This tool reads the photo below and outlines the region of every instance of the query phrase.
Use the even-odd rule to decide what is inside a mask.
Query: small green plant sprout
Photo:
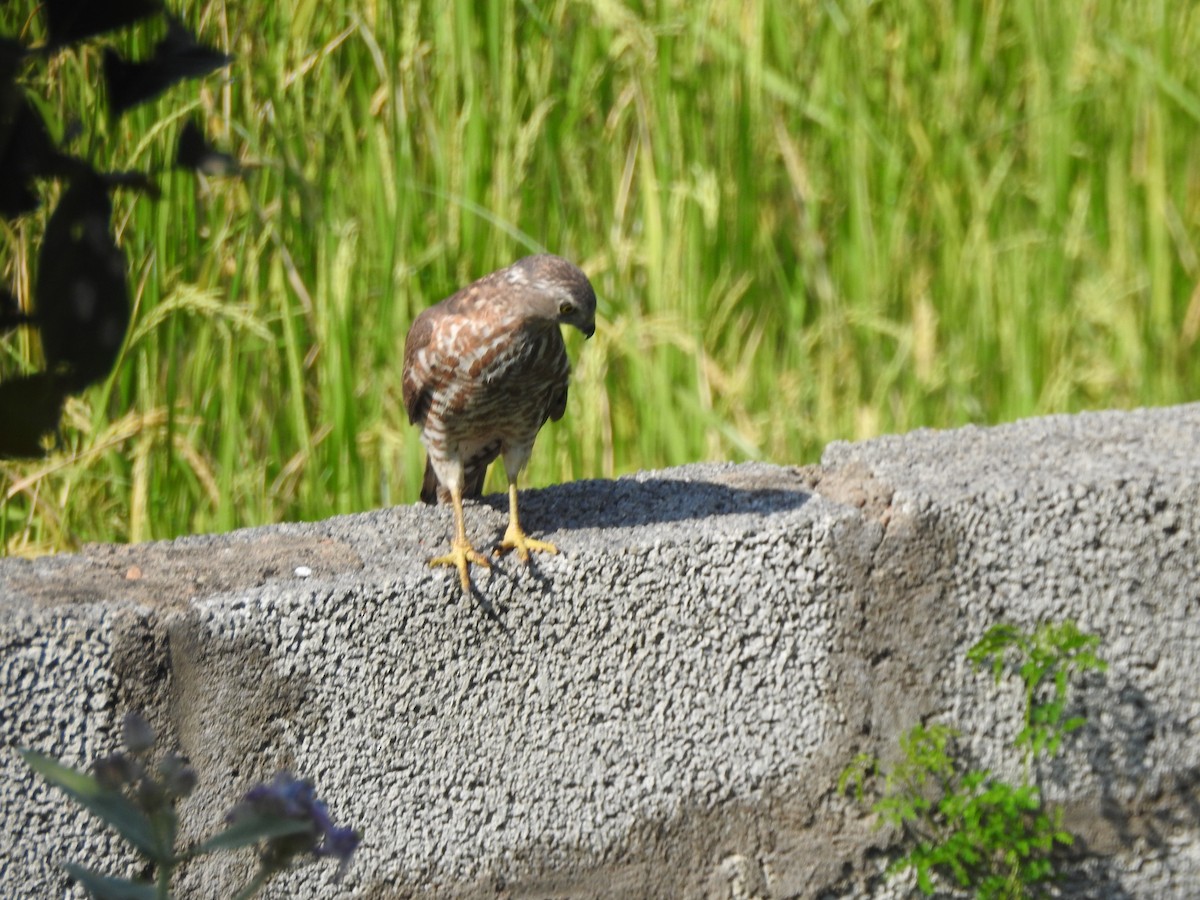
[[[95,900],[166,900],[171,897],[170,888],[173,874],[186,862],[215,851],[257,846],[259,866],[251,880],[235,896],[237,900],[247,899],[304,853],[339,859],[338,879],[343,875],[361,838],[351,829],[334,826],[323,803],[316,798],[312,784],[280,771],[270,783],[253,786],[226,817],[224,829],[208,840],[180,852],[175,848],[178,830],[177,802],[192,793],[198,777],[185,758],[169,752],[154,766],[151,762],[156,736],[142,715],[130,712],[123,721],[123,750],[95,761],[91,774],[64,766],[52,758],[28,749],[20,751],[24,760],[37,773],[117,831],[151,866],[156,880],[149,882],[104,875],[70,862],[63,867]]]
[[[1099,637],[1081,632],[1072,620],[1057,624],[1044,622],[1031,635],[1007,624],[994,625],[968,653],[966,658],[977,668],[990,665],[997,684],[1004,678],[1006,656],[1016,658],[1014,670],[1022,682],[1024,691],[1024,727],[1014,742],[1024,753],[1027,766],[1040,753],[1052,758],[1058,754],[1063,737],[1085,724],[1083,716],[1066,717],[1069,677],[1091,671],[1104,671],[1108,664],[1094,653],[1100,642]]]
[[[1010,657],[1025,689],[1025,727],[1013,742],[1025,759],[1025,779],[1014,785],[994,777],[988,770],[971,767],[956,750],[957,730],[943,724],[917,725],[900,738],[900,761],[885,772],[878,759],[868,754],[858,755],[840,774],[838,789],[863,803],[869,791],[876,797],[870,805],[881,821],[901,830],[906,850],[890,867],[889,873],[913,869],[920,892],[928,895],[938,888],[955,888],[984,899],[1037,897],[1057,876],[1054,866],[1055,846],[1071,846],[1074,837],[1063,827],[1061,809],[1046,809],[1038,786],[1028,779],[1030,759],[1039,754],[1056,755],[1066,734],[1083,725],[1083,717],[1066,717],[1070,676],[1106,666],[1095,654],[1099,640],[1068,623],[1043,625],[1028,634],[1008,625],[995,625],[967,654],[974,666],[990,664],[999,679]]]

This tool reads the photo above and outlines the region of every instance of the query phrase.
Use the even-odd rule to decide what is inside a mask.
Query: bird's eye
[[[573,309],[572,304],[568,301],[564,301],[560,304],[559,311],[560,315],[566,315]]]

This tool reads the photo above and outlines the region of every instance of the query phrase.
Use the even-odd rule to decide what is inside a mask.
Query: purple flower
[[[187,759],[178,754],[171,752],[159,764],[158,771],[164,788],[169,795],[174,798],[183,798],[189,796],[196,786],[198,779],[197,773],[190,765]]]
[[[132,711],[127,713],[123,720],[122,726],[123,740],[126,747],[131,753],[140,753],[150,750],[154,745],[156,737],[154,732],[150,725],[140,713]]]
[[[286,866],[292,857],[304,852],[311,852],[318,857],[334,857],[340,861],[338,879],[343,875],[360,840],[353,829],[335,826],[324,803],[317,798],[311,782],[295,778],[290,772],[281,771],[267,784],[257,784],[246,793],[242,800],[225,818],[230,824],[252,816],[274,816],[309,823],[309,828],[303,832],[268,839],[262,853],[265,864],[280,868]]]
[[[321,846],[316,850],[317,856],[333,857],[339,860],[339,865],[334,881],[340,881],[348,868],[353,854],[360,842],[360,837],[353,829],[346,827],[331,827],[325,832]]]
[[[143,769],[141,765],[124,754],[117,752],[96,760],[93,766],[93,771],[97,779],[105,788],[114,789],[120,789],[142,777]]]

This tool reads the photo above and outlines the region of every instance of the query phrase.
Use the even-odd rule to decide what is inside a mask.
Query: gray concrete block
[[[364,829],[364,843],[342,886],[331,884],[332,866],[307,866],[273,884],[266,897],[536,896],[899,897],[907,888],[879,877],[890,836],[834,791],[839,771],[859,751],[893,754],[897,737],[920,720],[952,723],[980,762],[1014,775],[1008,745],[1020,722],[1018,686],[971,670],[963,655],[992,623],[1072,619],[1102,637],[1109,673],[1088,678],[1076,697],[1089,722],[1061,758],[1038,773],[1082,840],[1066,896],[1191,897],[1200,878],[1197,718],[1200,714],[1200,406],[1092,414],[831,445],[819,466],[699,465],[525,493],[522,521],[563,551],[525,568],[507,557],[476,577],[478,596],[464,599],[453,572],[424,565],[449,540],[450,510],[413,507],[131,547],[93,546],[76,555],[0,562],[0,731],[4,747],[33,747],[80,765],[115,748],[122,713],[136,707],[199,768],[202,784],[181,810],[190,837],[206,836],[248,785],[286,767],[314,780],[338,820]],[[10,748],[0,762],[0,896],[64,896],[61,860],[82,860],[117,873],[135,871],[102,828],[33,778]],[[181,896],[225,897],[250,874],[248,852],[189,870]],[[468,506],[468,530],[484,546],[504,531],[503,496]]]

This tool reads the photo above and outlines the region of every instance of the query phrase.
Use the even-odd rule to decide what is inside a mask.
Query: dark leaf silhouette
[[[105,50],[103,67],[111,115],[115,117],[135,106],[154,98],[174,84],[182,80],[201,77],[229,64],[232,58],[198,42],[186,26],[173,18],[168,20],[168,33],[156,46],[152,58],[139,62],[126,61],[112,48]]]
[[[53,143],[41,112],[33,105],[16,79],[19,67],[32,54],[19,43],[6,38],[0,38],[0,217],[13,218],[35,210],[40,204],[40,199],[34,188],[33,181],[38,178],[69,177],[76,173],[89,170],[85,164],[60,151]]]
[[[0,421],[5,424],[0,430],[0,458],[43,457],[45,439],[57,431],[67,390],[64,384],[53,373],[41,372],[0,382]]]
[[[188,121],[183,127],[180,135],[176,157],[176,164],[180,167],[194,170],[211,176],[236,175],[241,171],[239,164],[232,156],[217,150],[208,143],[200,128],[192,121]]]
[[[16,298],[8,289],[0,288],[0,336],[12,330],[21,325],[30,324],[32,320],[21,312]]]
[[[0,338],[24,325],[39,329],[47,371],[0,380],[0,457],[43,456],[48,438],[58,430],[64,399],[109,375],[117,361],[130,323],[130,301],[125,259],[112,234],[110,190],[129,187],[159,197],[154,179],[137,171],[97,173],[90,164],[61,151],[52,140],[44,119],[19,82],[23,66],[32,58],[46,58],[64,48],[164,12],[161,0],[42,0],[49,40],[32,48],[10,38],[0,36],[0,217],[14,218],[37,209],[41,201],[36,180],[60,180],[67,184],[46,226],[40,247],[32,315],[21,310],[12,293],[0,287]],[[105,50],[103,70],[112,117],[157,95],[180,80],[204,76],[231,63],[232,58],[198,42],[190,30],[174,17],[166,16],[167,32],[147,61],[127,62],[111,49]],[[190,125],[181,139],[177,163],[212,174],[239,170],[236,161],[209,146],[198,129]],[[77,121],[66,132],[81,129]]]
[[[29,54],[27,48],[18,41],[5,37],[0,37],[0,83],[4,84],[6,88],[13,82],[20,66]]]
[[[102,173],[94,173],[109,189],[122,188],[128,188],[144,192],[153,199],[160,199],[161,191],[157,183],[151,175],[134,170]]]
[[[232,63],[233,57],[199,42],[185,23],[170,15],[167,20],[168,29],[166,34],[156,47],[155,58],[171,63],[176,73],[182,78],[200,78]]]
[[[36,315],[49,371],[58,375],[70,392],[76,392],[108,375],[115,363],[128,326],[130,313],[124,258],[110,232],[111,205],[104,180],[94,175],[76,177],[63,195],[49,220],[39,254],[38,279],[35,294]]]
[[[50,44],[58,47],[121,28],[136,21],[161,11],[161,3],[156,0],[65,0],[46,0],[44,5]]]
[[[62,153],[54,146],[42,116],[15,86],[7,85],[0,96],[0,102],[3,106],[0,117],[0,214],[6,218],[13,218],[35,210],[40,202],[32,184],[35,178],[65,176],[81,169],[84,165]]]

